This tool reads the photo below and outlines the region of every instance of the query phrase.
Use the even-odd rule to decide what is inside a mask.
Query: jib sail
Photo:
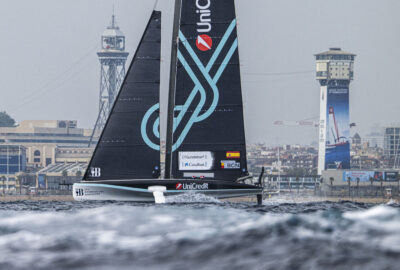
[[[159,95],[160,73],[161,15],[160,11],[153,11],[150,19],[129,68],[93,155],[83,180],[140,179],[158,178],[160,169],[159,130]]]
[[[225,180],[235,180],[248,174],[247,169],[245,140],[241,86],[236,21],[234,0],[186,0],[181,2],[181,13],[178,37],[177,57],[174,119],[173,142],[171,147],[172,157],[172,175],[176,178],[211,178]]]

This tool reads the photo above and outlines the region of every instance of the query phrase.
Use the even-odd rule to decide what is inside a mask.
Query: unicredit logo
[[[199,16],[197,24],[197,32],[202,33],[207,33],[211,31],[212,27],[211,23],[212,21],[211,16],[211,12],[210,8],[211,4],[211,0],[196,0],[196,8],[197,8],[196,12]]]
[[[186,190],[207,190],[209,189],[208,184],[209,183],[198,184],[200,183],[184,183],[183,185],[183,189]]]
[[[205,190],[209,189],[208,184],[209,183],[198,184],[200,183],[187,183],[181,184],[183,183],[177,183],[176,186],[176,190]]]
[[[199,16],[199,18],[197,24],[197,32],[200,33],[208,33],[210,32],[212,28],[211,21],[211,12],[210,8],[211,4],[211,0],[196,0],[196,12]],[[199,34],[196,40],[196,44],[197,48],[201,51],[206,51],[211,50],[212,46],[212,40],[210,36],[206,34]]]
[[[196,44],[197,48],[202,51],[206,51],[211,50],[212,46],[212,41],[211,37],[205,34],[204,34],[197,36]]]

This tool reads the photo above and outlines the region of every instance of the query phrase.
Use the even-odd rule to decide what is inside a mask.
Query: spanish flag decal
[[[226,158],[228,158],[235,159],[240,158],[240,151],[228,151],[230,152],[226,152]]]

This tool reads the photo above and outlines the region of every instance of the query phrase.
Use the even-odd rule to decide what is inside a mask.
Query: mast
[[[168,100],[167,123],[166,145],[165,178],[169,179],[173,177],[171,174],[172,170],[172,154],[174,119],[175,98],[176,82],[176,74],[178,59],[177,60],[178,40],[178,36],[180,24],[181,6],[183,0],[175,0],[174,22],[173,27],[172,42],[171,57],[170,72],[169,91]]]

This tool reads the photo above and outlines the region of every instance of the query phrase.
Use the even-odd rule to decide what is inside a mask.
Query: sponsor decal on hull
[[[176,190],[182,190],[183,186],[182,183],[177,183],[176,186]]]
[[[75,194],[77,197],[84,196],[85,195],[84,190],[84,189],[79,188],[75,190]]]
[[[105,192],[106,191],[96,188],[89,187],[79,188],[81,187],[75,188],[74,186],[73,193],[74,197],[79,198],[83,198],[97,196],[102,196]]]
[[[208,183],[201,183],[203,184],[195,183],[177,183],[176,186],[176,190],[208,190],[209,188]]]

